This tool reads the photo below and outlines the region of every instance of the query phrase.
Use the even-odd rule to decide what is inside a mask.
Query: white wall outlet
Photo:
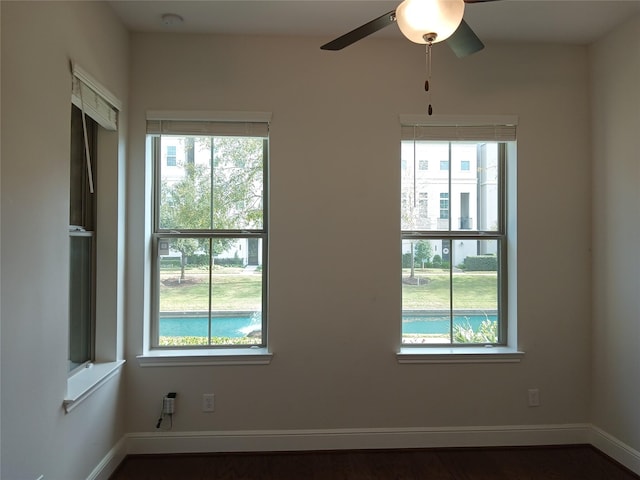
[[[203,394],[202,399],[202,411],[205,412],[214,412],[215,408],[215,396],[212,392],[207,394]]]
[[[539,389],[529,389],[528,392],[528,403],[530,407],[536,407],[540,406],[540,398]]]

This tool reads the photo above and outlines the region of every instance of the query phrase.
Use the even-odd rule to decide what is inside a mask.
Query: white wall
[[[66,385],[67,319],[66,300],[69,120],[69,57],[77,61],[127,104],[129,37],[108,8],[96,2],[1,2],[2,119],[2,478],[84,479],[126,432],[153,432],[161,396],[172,389],[179,393],[174,431],[552,424],[591,422],[635,449],[640,449],[638,405],[639,267],[634,248],[638,237],[639,168],[637,144],[639,68],[638,17],[590,49],[591,67],[586,48],[551,45],[488,45],[486,51],[458,61],[443,45],[435,50],[432,98],[436,114],[516,114],[521,118],[518,134],[518,334],[526,356],[521,364],[483,365],[398,365],[393,354],[400,343],[399,221],[400,187],[398,113],[424,113],[424,49],[406,42],[369,39],[341,52],[320,52],[321,39],[134,34],[132,44],[127,262],[128,271],[126,409],[122,380],[117,378],[67,416],[60,408]],[[134,356],[142,351],[144,323],[148,317],[145,235],[144,121],[146,109],[258,110],[274,112],[271,133],[271,282],[270,337],[274,360],[269,366],[139,368]],[[200,414],[200,394],[216,392],[216,414]],[[542,406],[526,407],[526,388],[540,387]],[[591,284],[591,235],[593,227],[594,276]],[[591,192],[591,136],[593,140],[593,202]],[[592,285],[595,321],[590,322]]]
[[[261,38],[196,35],[133,34],[132,41],[128,241],[129,263],[127,364],[128,430],[135,432],[153,432],[160,398],[168,391],[179,392],[174,431],[553,424],[589,421],[590,382],[590,165],[587,48],[536,44],[506,45],[489,44],[484,52],[463,60],[456,59],[444,45],[434,49],[432,99],[436,114],[518,114],[518,169],[518,333],[526,356],[521,364],[479,365],[399,365],[394,356],[400,344],[400,222],[399,113],[425,113],[423,48],[404,41],[368,39],[340,52],[321,52],[322,38]],[[148,319],[144,265],[149,262],[145,234],[145,182],[144,145],[145,111],[155,109],[273,111],[271,131],[271,169],[270,346],[275,355],[269,366],[140,368],[135,360],[144,342],[144,324]],[[204,392],[216,393],[216,413],[200,414],[200,397]],[[540,388],[542,406],[527,408],[527,388]]]
[[[70,60],[74,60],[127,105],[129,35],[109,8],[98,2],[6,2],[1,4],[2,104],[2,307],[2,478],[14,480],[34,479],[43,474],[47,480],[85,479],[124,434],[123,392],[122,379],[116,378],[66,416],[61,404],[66,392],[68,328],[67,300],[68,258],[68,212],[71,86]],[[117,273],[111,272],[109,311],[116,315],[123,307],[115,304],[120,286],[115,286]],[[117,165],[103,163],[101,173],[117,190]],[[105,238],[112,254],[116,255],[119,232],[110,231]],[[112,195],[110,225],[118,225],[118,196]],[[124,111],[120,140],[125,147],[126,115]]]
[[[640,152],[637,146],[640,127],[640,16],[636,16],[590,48],[593,157],[593,291],[594,301],[593,324],[593,354],[592,415],[594,424],[636,450],[640,451],[640,276],[640,257],[637,251],[640,240]]]

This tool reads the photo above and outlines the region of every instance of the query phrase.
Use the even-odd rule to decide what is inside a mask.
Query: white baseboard
[[[125,457],[127,454],[127,445],[128,441],[126,433],[107,454],[91,473],[87,478],[87,480],[107,480],[112,474]]]
[[[591,426],[591,434],[590,443],[595,447],[627,468],[635,473],[640,475],[640,452],[634,449],[596,426]]]
[[[597,427],[583,423],[572,424],[499,426],[410,428],[282,430],[178,432],[143,432],[126,434],[94,470],[87,480],[106,480],[127,454],[169,454],[215,452],[305,451],[359,449],[386,449],[513,446],[591,444],[635,473],[640,474],[640,453]]]
[[[373,429],[271,430],[265,431],[189,432],[133,433],[127,434],[127,453],[136,454],[259,451],[305,451],[355,449],[387,449],[484,446],[568,444],[588,443],[590,428],[589,424],[570,424],[566,425],[464,427]]]

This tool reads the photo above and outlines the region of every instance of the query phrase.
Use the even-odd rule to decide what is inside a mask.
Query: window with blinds
[[[514,118],[443,119],[437,120],[415,116],[403,116],[401,120],[401,209],[402,295],[402,347],[422,346],[426,344],[459,346],[478,345],[504,345],[507,341],[507,261],[508,257],[507,192],[516,185],[508,185],[507,169],[515,167],[516,122]],[[424,164],[440,166],[433,169],[420,168]],[[426,203],[427,197],[435,201]]]
[[[69,198],[69,347],[68,357],[70,373],[76,371],[86,364],[94,360],[96,340],[96,286],[97,270],[96,266],[97,250],[97,192],[99,188],[97,176],[97,155],[100,129],[117,131],[119,102],[107,91],[78,66],[73,66],[71,82],[71,120]]]
[[[149,153],[153,160],[154,176],[153,200],[154,212],[152,247],[155,254],[153,309],[151,346],[155,348],[226,348],[266,346],[268,242],[268,214],[269,114],[149,112],[147,126]]]

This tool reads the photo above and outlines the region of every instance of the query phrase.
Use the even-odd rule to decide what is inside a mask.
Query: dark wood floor
[[[142,455],[126,457],[110,480],[319,480],[509,480],[636,480],[640,478],[622,467],[591,446],[578,445],[574,446],[548,447],[407,450],[307,452],[165,455]]]

